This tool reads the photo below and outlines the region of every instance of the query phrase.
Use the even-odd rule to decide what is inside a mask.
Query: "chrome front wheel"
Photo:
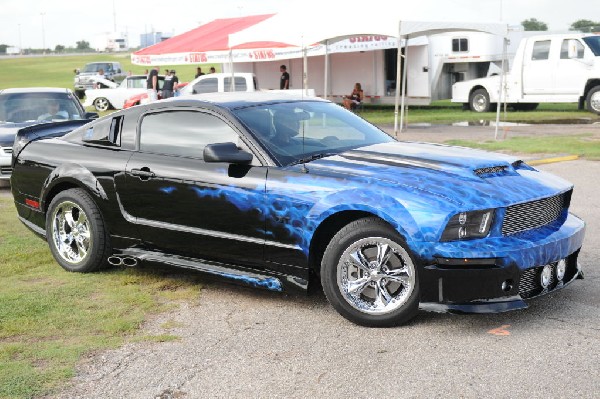
[[[418,270],[408,247],[397,231],[384,221],[375,217],[368,217],[351,222],[340,230],[331,240],[324,253],[321,265],[321,280],[324,291],[330,303],[342,316],[355,323],[366,326],[381,327],[400,325],[415,316],[418,310],[419,298]]]
[[[384,237],[368,237],[355,242],[343,252],[337,267],[338,272],[337,279],[338,288],[346,301],[354,308],[362,312],[373,315],[390,313],[402,307],[408,301],[415,287],[415,267],[407,252],[398,244]]]
[[[107,111],[110,107],[110,102],[105,98],[97,98],[94,102],[93,104],[95,108],[98,112],[102,112]]]

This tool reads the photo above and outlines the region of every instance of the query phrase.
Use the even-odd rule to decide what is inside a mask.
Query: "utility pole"
[[[19,54],[21,54],[23,53],[22,48],[21,31],[21,25],[19,22],[18,26],[18,30],[19,44]]]
[[[45,40],[45,30],[44,17],[46,13],[45,12],[41,12],[43,13],[40,13],[41,17],[42,27],[42,34],[43,44],[42,46],[43,54],[45,54],[46,47]]]

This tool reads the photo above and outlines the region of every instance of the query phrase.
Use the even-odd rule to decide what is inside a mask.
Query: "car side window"
[[[218,92],[218,78],[207,78],[200,81],[193,86],[193,94],[206,93]]]
[[[542,41],[536,41],[533,46],[532,55],[532,60],[545,60],[549,59],[549,55],[551,42],[550,40],[546,40]]]
[[[575,46],[572,50],[573,54],[576,54],[575,59],[584,59],[584,48],[583,44],[576,40],[570,39],[565,39],[562,43],[561,48],[560,59],[569,59],[569,46]]]
[[[209,144],[229,142],[240,144],[240,138],[236,131],[221,119],[208,113],[193,111],[166,111],[147,115],[142,120],[140,128],[140,151],[188,157],[202,158],[204,147]]]

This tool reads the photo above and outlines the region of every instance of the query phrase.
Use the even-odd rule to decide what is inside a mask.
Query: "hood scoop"
[[[518,160],[509,165],[508,164],[491,166],[478,168],[473,170],[473,173],[477,176],[483,178],[505,176],[510,175],[514,175],[516,170],[521,169],[532,169],[521,160]]]

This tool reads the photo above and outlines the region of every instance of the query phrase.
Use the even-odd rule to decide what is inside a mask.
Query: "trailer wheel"
[[[491,108],[490,100],[488,92],[484,89],[478,89],[473,91],[470,97],[469,104],[471,110],[475,112],[490,112]]]
[[[600,86],[595,86],[595,87],[591,89],[588,93],[586,102],[588,111],[598,114],[600,114]]]

